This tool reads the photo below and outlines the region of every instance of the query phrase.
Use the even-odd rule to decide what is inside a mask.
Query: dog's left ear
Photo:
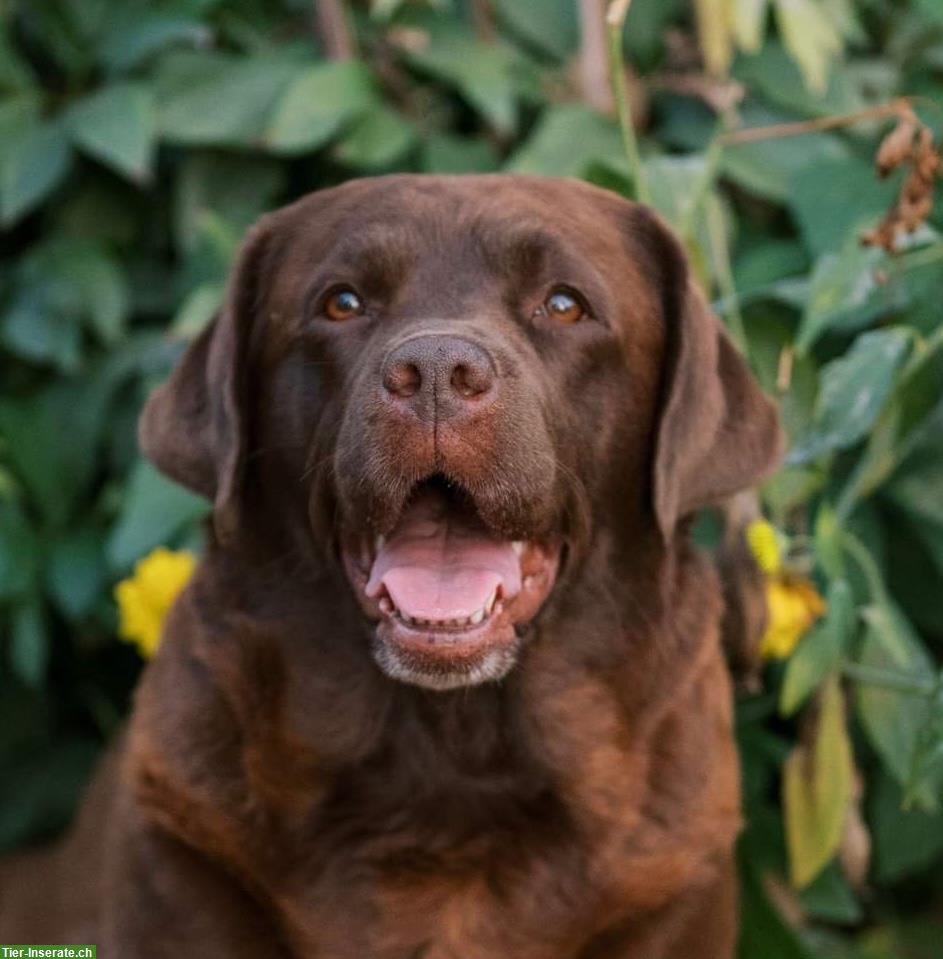
[[[187,350],[166,381],[151,394],[142,413],[138,428],[139,445],[146,456],[165,474],[186,487],[214,501],[214,527],[219,540],[230,538],[238,523],[238,502],[248,439],[247,404],[249,339],[260,296],[259,276],[272,231],[268,221],[264,218],[249,231],[231,272],[223,309]]]
[[[686,256],[679,241],[655,214],[641,207],[634,208],[635,235],[658,262],[657,269],[666,334],[660,419],[657,429],[652,484],[655,516],[665,542],[671,540],[678,522],[701,507],[715,503],[762,480],[774,470],[783,452],[783,438],[775,405],[764,393],[692,279]]]

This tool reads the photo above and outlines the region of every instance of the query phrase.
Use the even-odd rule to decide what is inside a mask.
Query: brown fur
[[[216,500],[207,555],[169,618],[160,651],[141,680],[128,733],[103,771],[72,836],[61,850],[14,870],[17,880],[0,890],[0,928],[6,941],[92,941],[105,959],[175,956],[334,959],[665,959],[677,956],[729,959],[736,933],[732,846],[739,824],[738,776],[731,729],[730,685],[719,645],[720,591],[713,569],[688,543],[686,518],[697,508],[754,483],[774,466],[780,444],[774,413],[691,284],[679,245],[653,213],[582,183],[515,177],[393,178],[357,182],[316,194],[263,219],[242,248],[224,313],[192,348],[143,415],[144,450],[170,475]],[[411,482],[438,467],[463,480],[493,527],[514,535],[563,534],[567,553],[556,587],[525,637],[517,664],[503,682],[438,693],[387,679],[369,656],[370,631],[336,559],[336,535],[347,524],[388,527]],[[390,423],[370,404],[378,362],[400,331],[450,325],[496,355],[503,398],[484,423],[437,438]],[[383,318],[334,326],[309,318],[312,284],[353,269]],[[586,292],[595,316],[571,328],[534,327],[529,306],[560,280]],[[100,870],[75,865],[92,854]]]

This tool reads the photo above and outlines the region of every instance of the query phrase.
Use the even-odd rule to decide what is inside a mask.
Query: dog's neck
[[[288,738],[322,748],[339,765],[360,760],[382,745],[383,737],[400,728],[418,754],[423,750],[419,739],[427,736],[440,762],[474,765],[481,750],[502,751],[502,724],[525,721],[530,701],[543,697],[543,687],[559,691],[585,681],[607,689],[627,723],[639,715],[654,716],[709,639],[720,608],[713,570],[682,538],[669,550],[652,543],[620,555],[611,539],[599,535],[585,555],[571,560],[548,604],[527,632],[519,662],[505,681],[446,692],[426,691],[384,677],[370,654],[371,623],[366,622],[338,565],[323,557],[317,564],[299,550],[246,548],[211,546],[194,585],[195,608],[211,619],[197,629],[197,648],[189,651],[228,678],[221,688],[241,687],[266,674],[273,687],[269,699],[249,695],[238,708],[278,711]],[[342,731],[331,729],[341,715],[344,719]],[[257,717],[245,712],[244,721],[253,726]]]

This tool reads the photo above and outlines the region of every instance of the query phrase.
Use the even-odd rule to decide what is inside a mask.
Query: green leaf
[[[920,734],[929,716],[930,705],[926,697],[860,682],[857,688],[857,711],[862,727],[886,768],[902,786],[906,786],[910,778],[913,759]],[[862,611],[867,627],[859,658],[861,663],[870,667],[913,676],[933,676],[933,663],[925,648],[900,610],[891,603],[885,606],[870,605]],[[936,798],[924,789],[917,798],[926,809],[935,808]]]
[[[813,256],[820,256],[841,248],[848,242],[855,242],[863,230],[874,225],[891,204],[899,187],[891,180],[880,180],[875,176],[872,164],[856,157],[823,159],[819,162],[802,167],[793,174],[790,183],[790,205],[797,220],[806,245]]]
[[[562,61],[575,51],[578,41],[579,33],[575,5],[569,0],[529,0],[525,4],[515,0],[496,0],[495,9],[502,24],[512,33],[534,49]]]
[[[106,573],[102,535],[98,530],[86,527],[81,527],[70,531],[52,543],[45,572],[47,588],[61,613],[68,618],[77,618],[89,614],[104,588]]]
[[[188,42],[193,45],[208,44],[212,39],[212,30],[191,16],[184,10],[177,12],[171,9],[152,9],[136,5],[131,8],[120,6],[113,10],[113,17],[105,34],[100,50],[100,58],[112,73],[130,70],[152,55],[170,44]]]
[[[39,597],[35,597],[14,609],[12,614],[10,640],[10,662],[13,672],[27,685],[35,687],[40,685],[45,675],[49,658],[49,642]]]
[[[567,176],[583,176],[594,161],[613,159],[624,164],[624,153],[621,138],[616,124],[586,107],[576,104],[566,104],[548,108],[530,137],[512,157],[507,168],[511,172],[518,173]]]
[[[10,25],[4,20],[0,19],[0,92],[24,90],[34,85],[35,81],[34,73],[28,63],[20,54],[10,35]]]
[[[499,159],[493,146],[485,140],[441,134],[428,134],[423,141],[423,155],[422,170],[429,173],[454,174],[474,172],[496,172],[499,166]]]
[[[19,139],[38,124],[40,117],[41,98],[34,92],[26,92],[0,99],[0,170],[2,170],[11,151],[15,150]]]
[[[274,108],[286,87],[298,74],[299,68],[292,57],[265,57],[243,58],[215,53],[176,52],[165,57],[156,76],[156,94],[158,102],[158,128],[167,139],[175,143],[195,145],[254,146],[262,142]]]
[[[835,450],[846,449],[857,443],[868,433],[892,392],[898,373],[908,354],[913,338],[909,330],[902,327],[892,327],[860,335],[845,355],[825,365],[821,371],[821,390],[816,404],[811,431],[793,447],[787,459],[790,464],[803,464]]]
[[[929,813],[921,809],[905,809],[902,789],[892,778],[879,773],[873,777],[868,793],[868,815],[874,847],[874,872],[876,881],[883,885],[896,882],[929,866],[943,851],[943,815]]]
[[[40,555],[39,541],[18,503],[8,499],[0,499],[0,602],[23,596],[31,590],[36,576]]]
[[[800,116],[813,117],[850,113],[863,108],[865,104],[854,78],[841,69],[831,71],[826,89],[820,92],[810,90],[804,83],[798,64],[778,42],[770,40],[757,55],[739,58],[733,69],[733,77],[770,104]],[[737,0],[736,7],[748,6],[756,0]]]
[[[415,143],[415,132],[412,126],[404,120],[395,112],[385,107],[374,107],[364,114],[355,122],[352,128],[335,147],[334,154],[339,161],[349,166],[370,170],[381,170],[391,167]]]
[[[801,892],[800,902],[806,914],[820,921],[845,924],[853,924],[861,921],[863,912],[854,892],[845,878],[839,865],[833,861]]]
[[[887,265],[887,255],[883,250],[872,247],[863,247],[855,241],[849,243],[838,253],[826,254],[818,259],[812,274],[810,294],[797,335],[796,346],[799,353],[805,353],[826,332],[837,330],[848,331],[862,328],[899,305],[900,288],[898,284],[882,282],[882,274]]]
[[[927,717],[918,735],[905,794],[907,804],[925,794],[936,794],[941,784],[943,769],[943,674],[937,679],[937,692],[930,700]]]
[[[703,222],[704,196],[699,196],[698,187],[707,172],[707,159],[702,153],[683,156],[657,156],[646,159],[644,163],[646,178],[651,188],[651,203],[676,229],[680,229],[690,222],[694,222],[696,226]],[[696,202],[701,204],[700,210],[693,209]]]
[[[762,197],[784,204],[790,203],[793,198],[791,183],[797,172],[805,167],[830,159],[843,160],[850,156],[850,151],[841,139],[830,133],[812,133],[797,137],[772,139],[732,145],[725,148],[721,160],[721,169],[726,176],[745,189]],[[754,101],[747,101],[740,110],[745,127],[765,126],[794,119],[780,112],[768,110]]]
[[[83,322],[105,343],[113,343],[122,335],[129,307],[129,293],[125,278],[113,259],[101,245],[84,240],[55,237],[23,257],[18,267],[16,292],[9,313],[3,317],[0,333],[10,349],[33,360],[51,360],[66,370],[76,368],[79,349],[79,331]]]
[[[113,571],[125,571],[138,559],[157,546],[168,542],[186,527],[205,516],[210,508],[206,500],[192,493],[163,476],[146,461],[141,459],[133,470],[120,514],[106,545],[106,556]]]
[[[835,668],[849,648],[854,637],[855,619],[854,599],[848,583],[843,579],[835,579],[830,585],[827,596],[827,613],[824,619],[802,639],[796,651],[788,661],[780,697],[780,712],[787,716],[792,715]]]
[[[883,492],[908,520],[913,532],[922,542],[943,577],[943,446],[929,442],[915,450],[895,473]],[[943,414],[936,418],[943,424]]]
[[[505,134],[513,132],[516,119],[516,100],[524,85],[518,77],[523,63],[513,49],[500,41],[480,42],[458,31],[438,31],[426,48],[409,52],[406,57],[412,64],[455,87],[474,108],[483,115],[498,132]]]
[[[316,149],[336,137],[343,127],[380,103],[370,70],[360,61],[348,60],[317,65],[309,68],[290,85],[279,100],[264,139],[268,149],[287,154],[301,153]]]
[[[773,238],[764,238],[750,243],[746,248],[739,250],[734,267],[734,275],[737,292],[741,298],[758,293],[779,281],[808,272],[809,260],[801,244],[794,240],[784,240]]]
[[[51,363],[64,372],[76,371],[80,362],[81,330],[80,318],[72,313],[61,314],[48,310],[40,294],[30,290],[19,294],[6,312],[0,318],[0,340],[7,349],[23,359],[43,363]]]
[[[121,84],[103,88],[75,104],[67,114],[67,125],[75,143],[89,154],[135,182],[144,183],[150,178],[156,131],[155,103],[151,92],[141,84]]]
[[[750,357],[754,370],[764,388],[773,395],[778,394],[780,419],[792,443],[807,432],[811,423],[814,406],[819,388],[819,368],[814,356],[796,357],[792,365],[789,389],[781,394],[777,385],[783,351],[792,346],[795,324],[792,315],[785,315],[785,311],[771,304],[757,304],[749,311],[747,328],[750,347]]]
[[[0,223],[9,226],[41,204],[66,176],[71,163],[71,151],[62,123],[50,121],[31,125],[19,131],[3,146],[3,161],[0,167]]]
[[[934,20],[943,26],[943,6],[940,5],[939,0],[917,0],[917,5],[926,15]]]
[[[241,235],[261,214],[275,205],[285,183],[285,169],[273,158],[192,151],[181,163],[177,179],[174,199],[175,219],[174,229],[176,242],[182,252],[192,254],[205,228],[207,217],[211,216],[230,225],[234,233]]]
[[[658,68],[666,53],[666,38],[672,26],[685,17],[690,6],[689,0],[633,0],[623,33],[623,45],[627,61],[644,73]]]
[[[24,487],[31,505],[39,511],[46,525],[58,528],[66,522],[75,506],[85,494],[96,468],[100,442],[106,426],[106,415],[115,392],[129,372],[125,367],[125,357],[119,352],[109,361],[91,368],[87,377],[56,380],[36,393],[24,398],[0,400],[0,433],[6,441],[6,457]]]
[[[816,510],[813,538],[816,563],[827,577],[832,579],[844,576],[846,571],[846,545],[843,535],[844,531],[840,525],[835,511],[829,502],[823,501]]]
[[[225,283],[204,283],[187,296],[177,313],[171,325],[172,334],[188,340],[196,337],[212,320],[223,304],[225,289]]]
[[[783,798],[791,880],[796,889],[805,887],[820,873],[836,853],[840,844],[852,794],[853,768],[851,747],[846,726],[844,699],[837,676],[833,676],[822,690],[819,713],[811,742],[797,746],[785,763],[783,773]]]
[[[914,357],[904,375],[904,381],[878,419],[870,435],[867,446],[842,494],[842,499],[852,506],[872,493],[889,478],[897,467],[920,441],[925,427],[934,423],[933,410],[941,411],[941,385],[943,381],[943,366],[939,352],[934,355],[921,357],[926,348],[918,344]]]

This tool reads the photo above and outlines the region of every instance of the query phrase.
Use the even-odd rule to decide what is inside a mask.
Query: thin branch
[[[793,136],[842,128],[866,121],[901,115],[903,111],[910,110],[910,101],[906,98],[898,98],[890,102],[851,113],[788,123],[741,129],[722,134],[719,139],[722,145],[733,145]]]
[[[581,93],[586,102],[600,112],[611,113],[615,105],[608,74],[606,40],[606,0],[579,0],[580,36],[579,69]]]
[[[480,41],[487,42],[494,39],[495,32],[492,9],[489,0],[471,0],[470,5],[473,25],[476,38]]]
[[[637,199],[644,203],[650,203],[651,198],[642,164],[632,118],[625,73],[623,53],[623,31],[631,0],[614,0],[609,6],[606,16],[606,23],[608,34],[608,53],[610,80],[616,103],[623,142],[633,179]]]
[[[317,31],[327,58],[333,60],[349,59],[356,56],[356,44],[348,22],[343,0],[314,0],[315,17],[317,26]]]

